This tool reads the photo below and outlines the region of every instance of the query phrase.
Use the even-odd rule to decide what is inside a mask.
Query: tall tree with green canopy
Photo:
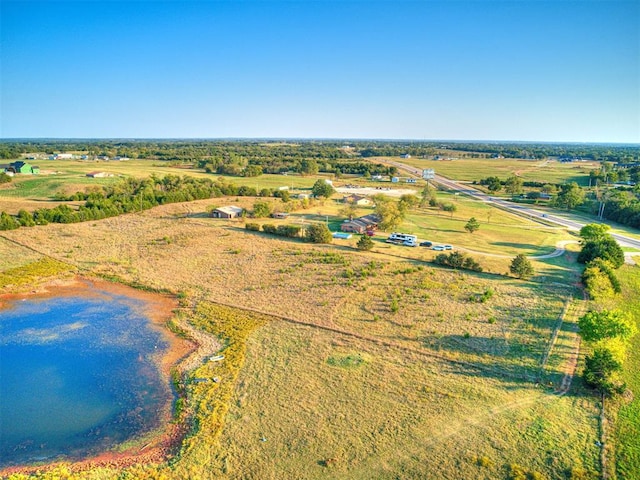
[[[609,235],[607,235],[599,239],[587,241],[583,246],[583,247],[577,258],[578,263],[588,263],[597,258],[599,258],[608,262],[615,268],[620,268],[624,263],[624,253],[622,249],[615,239]]]
[[[579,236],[585,241],[597,241],[609,236],[610,226],[605,224],[590,223],[584,226],[580,229]]]
[[[475,217],[471,217],[464,227],[469,233],[473,233],[476,231],[480,228],[480,224],[476,218]]]
[[[519,177],[514,175],[506,179],[505,185],[505,191],[510,194],[514,195],[522,193],[523,189],[523,180]]]
[[[529,259],[523,254],[518,254],[513,260],[510,266],[510,272],[522,279],[527,279],[531,277],[535,273],[532,265]]]
[[[563,207],[569,210],[573,209],[583,203],[585,198],[585,191],[575,182],[571,182],[561,186],[561,189],[555,200],[555,204],[560,207]]]
[[[314,184],[312,188],[312,192],[314,196],[328,198],[335,193],[333,186],[322,179],[318,179]]]
[[[596,342],[607,339],[616,338],[626,340],[633,336],[637,331],[636,326],[628,316],[617,310],[610,311],[604,310],[600,312],[590,311],[581,317],[578,321],[578,325],[580,328],[580,334],[583,339],[590,342]]]

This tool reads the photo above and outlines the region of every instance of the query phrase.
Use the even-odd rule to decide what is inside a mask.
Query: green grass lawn
[[[640,335],[636,335],[631,341],[626,362],[624,366],[624,380],[632,393],[632,400],[621,404],[615,421],[614,434],[616,445],[615,461],[618,478],[631,479],[640,478],[640,360]],[[609,308],[618,308],[632,315],[640,330],[640,266],[624,266],[617,272],[623,285],[623,299],[615,302]]]

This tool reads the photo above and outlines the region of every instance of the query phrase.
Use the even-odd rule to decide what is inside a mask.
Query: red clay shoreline
[[[65,296],[100,296],[100,292],[124,296],[142,302],[143,313],[162,334],[169,346],[162,356],[155,359],[162,374],[166,381],[170,381],[171,368],[188,356],[196,349],[197,345],[174,334],[166,328],[166,322],[173,317],[178,304],[177,300],[167,295],[141,291],[124,285],[91,278],[76,277],[69,279],[59,279],[34,287],[30,287],[30,291],[25,293],[12,293],[0,295],[0,311],[12,304],[23,299],[32,297],[45,298]],[[161,426],[145,445],[132,447],[122,452],[109,451],[81,460],[63,460],[44,465],[27,465],[11,466],[0,470],[0,479],[17,473],[26,474],[33,474],[46,471],[61,465],[76,473],[96,468],[108,468],[121,469],[137,464],[158,464],[164,462],[176,452],[186,433],[186,426],[172,422],[172,407],[170,403],[161,414]]]

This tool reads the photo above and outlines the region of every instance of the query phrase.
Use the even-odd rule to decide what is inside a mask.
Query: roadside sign
[[[423,169],[422,174],[422,178],[426,180],[433,179],[435,178],[435,173],[434,169]]]

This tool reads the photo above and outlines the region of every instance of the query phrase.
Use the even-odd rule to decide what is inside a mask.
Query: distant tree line
[[[226,196],[257,196],[258,192],[252,187],[234,185],[223,178],[215,179],[201,179],[185,176],[168,175],[161,178],[154,176],[144,179],[128,178],[114,185],[94,188],[86,192],[80,192],[67,196],[58,195],[56,199],[62,201],[84,201],[84,204],[75,209],[65,204],[50,208],[41,208],[31,212],[22,209],[16,217],[4,212],[0,213],[0,230],[8,230],[18,228],[22,226],[45,225],[49,223],[74,223],[105,218],[152,208],[159,205]],[[260,192],[264,197],[268,193],[272,194],[276,192],[267,189]]]
[[[502,156],[512,158],[535,159],[555,157],[628,164],[640,161],[640,149],[632,145],[597,145],[471,142],[460,142],[357,140],[167,140],[29,140],[22,141],[6,139],[0,141],[0,159],[18,158],[21,154],[37,152],[53,153],[80,151],[93,155],[119,156],[133,158],[143,158],[175,162],[195,163],[204,160],[222,158],[226,160],[233,155],[243,157],[251,164],[269,164],[272,170],[279,162],[285,165],[304,159],[314,159],[318,161],[386,156],[396,156],[407,154],[418,157],[433,156],[443,149],[466,152],[496,158]]]

